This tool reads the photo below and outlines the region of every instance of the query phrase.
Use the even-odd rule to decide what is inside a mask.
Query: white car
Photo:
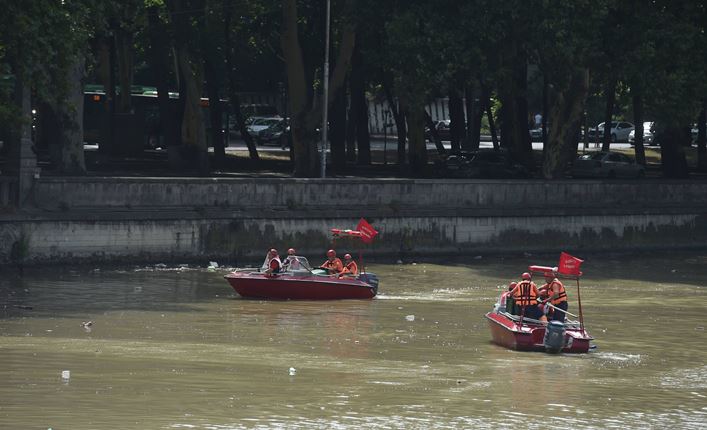
[[[611,141],[613,142],[628,141],[629,133],[635,129],[634,125],[628,122],[616,121],[611,121]],[[596,127],[589,128],[589,139],[593,141],[602,139],[604,132],[604,121]]]
[[[654,122],[643,122],[643,141],[644,145],[651,145],[655,144],[654,131]],[[629,133],[628,137],[628,141],[631,145],[635,145],[635,129]]]

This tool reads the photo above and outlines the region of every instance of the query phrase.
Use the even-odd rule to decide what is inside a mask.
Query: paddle
[[[545,305],[550,307],[554,309],[565,313],[566,314],[576,318],[580,318],[578,316],[571,313],[555,306],[551,304],[548,302],[546,302]]]

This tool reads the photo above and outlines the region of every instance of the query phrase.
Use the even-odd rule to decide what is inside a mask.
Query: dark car
[[[442,176],[460,178],[525,178],[530,177],[530,173],[527,168],[513,159],[508,152],[502,150],[484,149],[474,151],[461,151],[452,153],[438,163],[438,173]]]
[[[284,148],[287,146],[288,136],[290,129],[287,119],[282,119],[282,120],[270,125],[266,128],[258,132],[256,139],[259,145],[264,145],[271,144],[278,145]]]
[[[442,120],[434,122],[434,127],[438,135],[442,141],[449,141],[451,138],[450,130],[451,120]],[[432,141],[433,139],[432,133],[429,127],[425,127],[425,137],[427,141]]]
[[[576,178],[639,178],[645,176],[645,168],[626,155],[616,152],[597,152],[580,155],[574,162],[572,168],[572,176]]]

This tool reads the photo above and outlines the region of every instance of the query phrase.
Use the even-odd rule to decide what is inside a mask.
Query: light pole
[[[326,5],[325,45],[325,58],[323,76],[323,118],[322,133],[321,156],[321,178],[326,178],[326,157],[327,145],[328,123],[328,101],[329,79],[329,43],[330,21],[330,0],[327,0]]]

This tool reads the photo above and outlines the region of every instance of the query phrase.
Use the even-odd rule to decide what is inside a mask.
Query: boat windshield
[[[290,272],[305,271],[311,272],[312,269],[306,257],[298,256],[288,256],[284,262],[283,260],[283,267],[286,272]]]

